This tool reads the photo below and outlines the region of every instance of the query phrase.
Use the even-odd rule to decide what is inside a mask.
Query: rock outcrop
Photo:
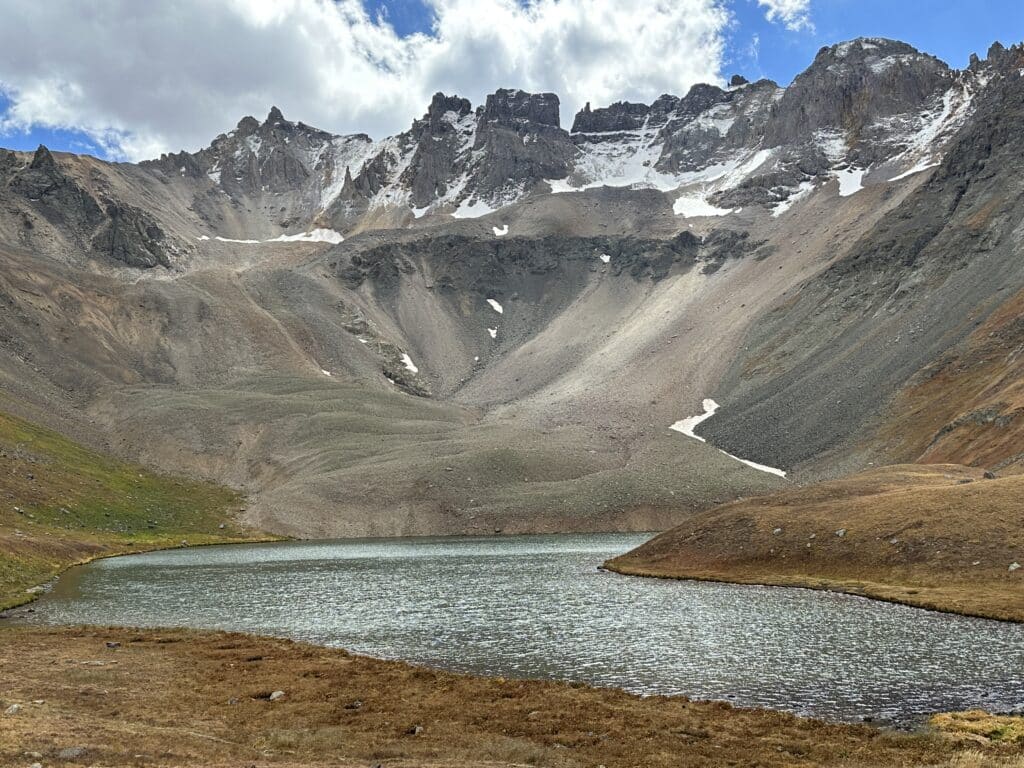
[[[15,172],[10,183],[10,190],[35,204],[44,217],[77,235],[89,231],[102,221],[103,213],[98,203],[85,189],[61,169],[47,147],[40,145],[29,165]]]
[[[148,214],[136,207],[112,202],[106,208],[107,220],[92,239],[93,250],[98,254],[123,263],[131,267],[150,268],[157,266],[171,267],[171,261],[168,253],[165,233]]]

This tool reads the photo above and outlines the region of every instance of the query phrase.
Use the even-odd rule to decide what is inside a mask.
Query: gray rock
[[[93,250],[98,254],[124,263],[129,266],[141,268],[150,268],[158,266],[170,267],[171,263],[166,247],[166,236],[162,228],[145,212],[132,206],[111,202],[106,207],[107,221],[92,239]]]
[[[602,133],[632,131],[639,129],[644,123],[651,111],[649,106],[641,103],[617,102],[609,106],[592,110],[588,101],[581,111],[576,114],[571,129],[571,133]]]
[[[40,145],[28,166],[16,172],[10,184],[11,190],[36,204],[38,209],[48,220],[78,235],[98,225],[103,219],[103,212],[95,199],[70,176],[63,171],[46,146]]]
[[[878,38],[860,38],[821,49],[810,67],[795,78],[773,110],[765,132],[766,146],[778,146],[805,141],[820,129],[841,130],[854,135],[878,118],[918,111],[951,84],[951,71],[944,63],[901,42]]]

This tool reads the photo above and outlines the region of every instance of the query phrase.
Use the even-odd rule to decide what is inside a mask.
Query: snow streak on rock
[[[720,406],[717,402],[710,398],[705,398],[702,403],[704,413],[679,420],[671,425],[670,429],[702,442],[707,441],[695,433],[696,427],[713,416]],[[718,448],[721,453],[754,469],[784,478],[787,476],[785,471],[738,457]]]

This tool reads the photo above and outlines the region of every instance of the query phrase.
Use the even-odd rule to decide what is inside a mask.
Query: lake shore
[[[631,551],[604,563],[607,569],[625,575],[831,590],[948,613],[1024,623],[1024,543],[1020,533],[1024,526],[1024,475],[997,479],[984,478],[983,470],[952,465],[897,465],[863,472],[846,478],[729,503],[703,513]]]
[[[238,523],[236,517],[246,504],[239,491],[196,479],[167,475],[102,454],[49,430],[0,410],[0,457],[4,462],[0,485],[0,497],[7,502],[0,506],[0,611],[33,601],[47,584],[69,568],[106,557],[180,547],[275,540],[279,538]]]
[[[74,762],[107,766],[366,765],[471,766],[491,765],[608,766],[842,765],[849,766],[1019,766],[1020,746],[970,732],[961,719],[949,719],[945,729],[900,734],[863,725],[831,724],[772,711],[736,709],[725,703],[697,703],[681,697],[640,697],[616,690],[572,684],[473,677],[415,667],[284,640],[229,633],[168,630],[3,627],[0,631],[0,697],[5,711],[0,732],[0,763],[7,765]]]

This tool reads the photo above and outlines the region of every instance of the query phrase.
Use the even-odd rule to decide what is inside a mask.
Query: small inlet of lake
[[[837,594],[804,590],[634,578],[599,571],[597,565],[645,541],[646,536],[590,534],[480,538],[440,538],[299,542],[194,548],[107,559],[70,571],[46,595],[15,620],[35,623],[185,627],[230,630],[288,637],[371,655],[477,674],[570,680],[646,694],[676,694],[842,720],[912,725],[931,712],[979,707],[1004,712],[1024,706],[1024,626],[937,613]]]

